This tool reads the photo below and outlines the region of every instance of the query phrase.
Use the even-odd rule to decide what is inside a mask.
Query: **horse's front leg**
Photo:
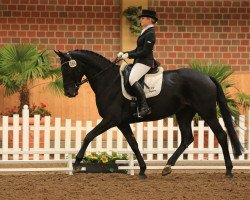
[[[80,162],[82,161],[83,157],[88,146],[91,141],[96,137],[109,129],[114,126],[114,123],[109,120],[107,120],[103,119],[96,127],[87,134],[84,140],[81,148],[78,153],[76,157],[76,160],[73,166],[74,170],[74,172],[80,172],[81,170]]]
[[[136,140],[129,124],[121,124],[123,125],[119,125],[118,127],[121,131],[129,144],[131,148],[135,154],[139,164],[140,168],[139,177],[143,179],[147,178],[146,174],[145,176],[146,165],[144,160],[139,150],[137,141]]]

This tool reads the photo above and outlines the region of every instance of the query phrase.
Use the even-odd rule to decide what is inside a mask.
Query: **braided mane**
[[[94,64],[95,65],[97,65],[103,68],[104,67],[108,65],[116,65],[108,59],[101,55],[95,52],[88,50],[76,50],[71,52],[74,53],[74,52],[79,55],[84,56],[84,59]]]

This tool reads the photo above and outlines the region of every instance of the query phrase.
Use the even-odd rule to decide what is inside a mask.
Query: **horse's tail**
[[[219,105],[222,116],[223,119],[228,132],[229,137],[232,145],[233,152],[235,156],[240,156],[244,150],[244,149],[241,144],[234,128],[232,117],[226,100],[225,95],[221,86],[215,78],[211,77],[209,78],[213,81],[217,88],[217,101]]]

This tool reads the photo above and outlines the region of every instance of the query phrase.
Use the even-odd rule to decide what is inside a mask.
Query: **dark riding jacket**
[[[155,35],[155,31],[154,27],[151,27],[143,32],[142,35],[139,36],[137,40],[137,46],[134,50],[126,52],[124,53],[128,53],[128,55],[130,59],[134,59],[134,63],[133,64],[137,63],[141,63],[151,67],[154,67],[154,62],[153,49],[156,39]]]

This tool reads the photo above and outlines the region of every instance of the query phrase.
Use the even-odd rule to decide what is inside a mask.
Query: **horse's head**
[[[65,96],[70,97],[74,97],[78,95],[79,84],[81,81],[83,75],[83,71],[79,65],[79,61],[75,60],[69,52],[68,53],[64,53],[59,51],[55,51],[56,54],[60,57],[61,63],[61,68],[63,80],[64,92]]]

